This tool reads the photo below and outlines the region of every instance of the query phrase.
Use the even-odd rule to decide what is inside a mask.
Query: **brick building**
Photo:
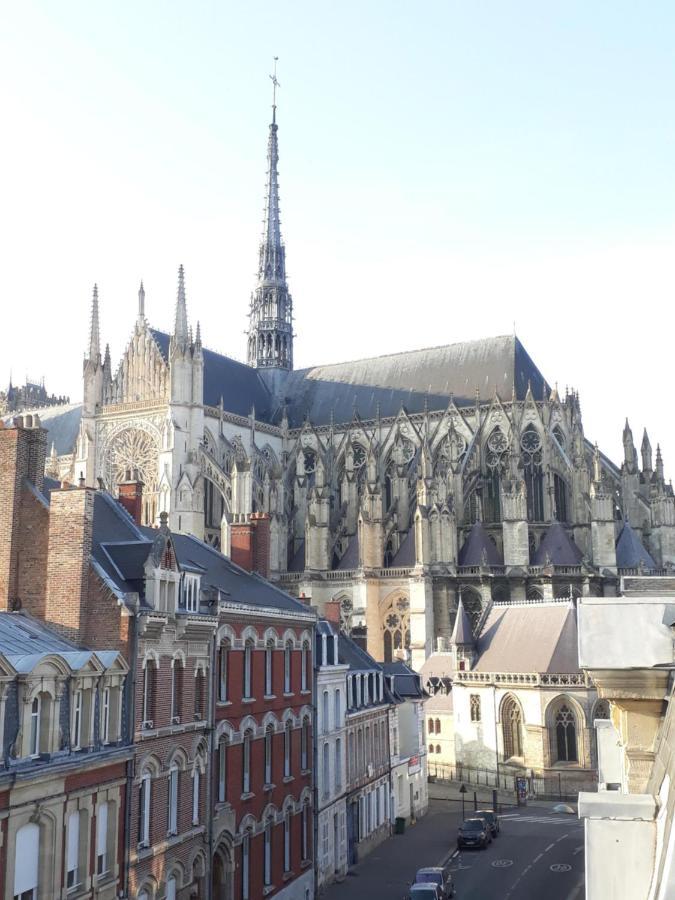
[[[114,719],[133,742],[120,766],[125,839],[118,841],[126,881],[114,893],[145,900],[274,895],[301,900],[313,896],[312,781],[312,656],[315,616],[311,610],[191,536],[171,534],[162,515],[160,529],[139,527],[143,506],[143,486],[132,471],[119,486],[119,501],[100,489],[62,485],[43,477],[46,441],[37,416],[16,419],[14,426],[0,430],[0,608],[47,620],[55,638],[71,651],[86,647],[100,670],[89,678],[103,680],[102,660],[115,658],[128,679],[106,695],[106,716]],[[35,899],[69,888],[56,870],[48,878],[42,869]],[[251,533],[251,564],[255,564],[257,542],[264,541],[269,525],[263,516]],[[85,765],[88,788],[99,783],[96,765]],[[85,697],[84,715],[99,715],[99,707]],[[241,534],[238,545],[245,549],[247,534]]]

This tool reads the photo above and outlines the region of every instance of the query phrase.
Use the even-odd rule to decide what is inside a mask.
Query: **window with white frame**
[[[307,800],[303,803],[301,817],[301,852],[303,861],[309,859],[309,804]]]
[[[176,878],[173,874],[167,879],[166,900],[176,900],[177,892],[177,883]]]
[[[291,693],[291,670],[292,652],[293,646],[290,640],[286,642],[284,649],[284,693]]]
[[[69,892],[77,888],[81,882],[79,867],[80,845],[80,811],[74,811],[69,814],[67,821],[67,839],[66,882],[66,887]]]
[[[304,691],[308,690],[308,678],[309,656],[309,644],[306,640],[302,645],[301,662],[301,690]]]
[[[220,644],[218,656],[218,700],[221,702],[226,702],[228,698],[228,673],[229,649],[229,641],[225,640]]]
[[[242,900],[250,900],[250,850],[251,828],[246,830],[242,838]]]
[[[145,772],[141,777],[139,802],[140,806],[139,823],[139,843],[145,847],[150,845],[150,821],[152,780],[150,772]]]
[[[110,743],[110,737],[111,689],[107,687],[102,691],[101,700],[101,739],[104,744]]]
[[[179,657],[175,657],[172,661],[171,674],[171,717],[172,723],[176,724],[180,722],[182,701],[184,669],[183,662]]]
[[[272,784],[272,761],[273,739],[274,727],[270,724],[265,728],[264,749],[264,777],[266,786]]]
[[[330,749],[328,742],[324,742],[322,750],[322,767],[323,789],[322,793],[324,798],[328,798],[330,791],[330,761],[329,757]]]
[[[324,689],[322,697],[322,731],[324,734],[328,733],[330,729],[329,716],[329,692]]]
[[[39,694],[32,700],[30,723],[30,731],[29,754],[34,757],[39,755],[40,751],[40,728],[41,710],[41,699]]]
[[[198,765],[195,765],[193,776],[192,808],[192,824],[195,825],[199,824],[200,810],[200,770]]]
[[[154,723],[154,706],[155,684],[155,677],[156,667],[154,662],[150,657],[145,660],[143,687],[143,698],[142,715],[143,723]]]
[[[481,700],[480,695],[472,694],[470,697],[470,718],[472,722],[481,722]],[[440,732],[440,720],[436,720],[438,727],[436,732]]]
[[[271,863],[272,853],[272,819],[268,818],[265,824],[264,837],[264,885],[267,886],[271,885],[272,881],[272,867]]]
[[[286,723],[284,730],[284,777],[290,777],[291,773],[292,734],[292,724],[289,719]]]
[[[265,651],[265,696],[272,696],[273,692],[273,668],[274,644],[274,640],[271,639],[267,641]]]
[[[301,736],[301,767],[302,771],[306,771],[308,767],[309,730],[309,720],[306,716],[302,721]]]
[[[341,759],[341,739],[337,738],[335,745],[335,769],[334,773],[335,783],[335,788],[336,792],[341,790],[341,776],[342,772]]]
[[[97,804],[96,813],[96,875],[100,877],[106,874],[109,870],[108,847],[108,830],[109,804],[105,802]]]
[[[72,749],[80,749],[82,736],[83,695],[83,691],[79,689],[73,693],[73,707],[72,730],[71,743]]]
[[[334,696],[334,727],[337,731],[341,726],[342,713],[341,704],[341,692],[340,688],[336,688]]]
[[[247,639],[245,643],[243,662],[243,680],[244,698],[248,699],[252,698],[252,660],[254,643],[252,639]]]
[[[194,700],[194,715],[195,719],[203,719],[205,716],[206,688],[204,671],[200,667],[195,673]]]
[[[290,811],[287,811],[284,817],[284,872],[289,872],[291,868],[291,830]]]
[[[246,794],[250,793],[250,788],[251,784],[250,775],[251,746],[252,734],[252,730],[247,730],[244,734],[242,747],[243,753],[242,778],[242,792]]]
[[[176,763],[172,763],[169,771],[168,788],[168,833],[174,836],[178,831],[178,809],[179,781],[180,775],[178,767]]]
[[[227,737],[222,737],[219,744],[218,776],[218,801],[222,803],[226,801],[227,791],[227,751],[228,741]]]
[[[40,838],[40,830],[38,824],[30,823],[21,827],[16,833],[15,852],[14,883],[13,900],[37,900],[38,894],[38,874]]]
[[[199,608],[200,576],[184,572],[182,584],[182,600],[181,605],[185,608],[187,612],[197,612]]]

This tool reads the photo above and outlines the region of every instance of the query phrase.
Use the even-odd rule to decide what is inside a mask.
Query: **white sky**
[[[201,320],[205,345],[243,359],[248,300],[254,281],[263,199],[272,56],[279,55],[280,184],[288,271],[295,304],[297,367],[511,332],[513,327],[548,380],[579,389],[587,435],[620,462],[622,424],[628,415],[638,444],[646,424],[653,444],[661,442],[668,474],[675,449],[675,421],[670,409],[675,231],[674,6],[656,1],[646,10],[628,2],[566,3],[564,8],[538,2],[308,2],[204,2],[22,3],[0,6],[0,74],[4,133],[0,145],[0,244],[3,261],[3,334],[0,379],[46,376],[48,389],[79,398],[92,284],[99,282],[103,336],[117,361],[134,324],[138,281],[145,279],[147,316],[156,327],[171,328],[178,264],[186,267],[189,317]]]

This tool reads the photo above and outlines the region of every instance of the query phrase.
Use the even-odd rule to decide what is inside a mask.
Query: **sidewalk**
[[[357,897],[372,900],[398,899],[403,897],[418,868],[437,865],[448,857],[455,849],[456,833],[461,817],[461,809],[437,799],[430,799],[429,809],[426,815],[417,821],[416,825],[407,827],[404,835],[393,835],[376,848],[352,869],[341,883],[330,885],[320,896],[326,900],[340,900]]]
[[[433,798],[438,801],[446,801],[451,808],[458,808],[461,815],[462,797],[460,792],[461,782],[434,781],[428,783],[429,799]],[[477,795],[477,808],[492,808],[493,802],[493,789],[488,787],[475,785],[467,783],[464,798],[467,815],[473,809],[474,791]],[[517,807],[516,797],[513,792],[500,790],[496,793],[500,812],[513,807]],[[551,808],[560,801],[550,800],[528,799],[525,807],[546,808]]]

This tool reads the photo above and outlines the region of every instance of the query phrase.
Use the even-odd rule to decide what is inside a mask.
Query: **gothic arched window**
[[[501,477],[506,460],[508,449],[508,442],[506,436],[499,428],[495,428],[488,438],[486,450],[485,459],[487,469],[485,474],[484,487],[483,517],[485,522],[500,522],[502,517],[501,508],[500,491]]]
[[[555,717],[555,748],[557,757],[557,761],[576,762],[578,758],[576,732],[576,723],[574,714],[567,704],[562,704],[558,710]]]
[[[529,521],[544,521],[543,483],[542,458],[542,447],[541,438],[535,427],[531,424],[526,427],[521,436],[521,447],[527,496],[527,513]]]
[[[568,494],[567,485],[564,479],[556,473],[554,475],[554,510],[556,520],[560,522],[568,522],[568,513],[567,498]]]
[[[385,610],[383,620],[384,662],[392,662],[396,650],[408,650],[410,646],[410,635],[409,602],[407,598],[399,596],[392,600]]]
[[[522,716],[520,707],[514,697],[509,696],[505,701],[502,708],[501,722],[502,726],[504,750],[504,759],[523,756],[522,729]]]

